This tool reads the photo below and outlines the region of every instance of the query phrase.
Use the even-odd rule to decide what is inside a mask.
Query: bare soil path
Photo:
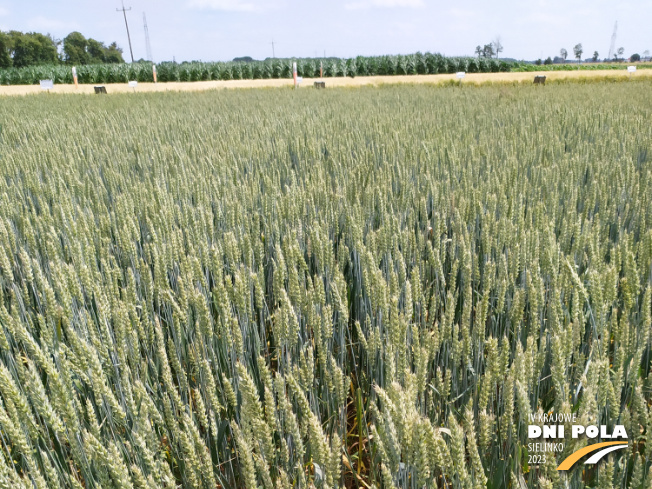
[[[590,70],[534,72],[466,74],[462,84],[518,82],[531,82],[536,75],[544,75],[550,80],[576,79],[602,77],[618,80],[645,78],[652,79],[652,69],[640,69],[631,76],[625,70]],[[243,80],[151,83],[139,83],[135,89],[126,84],[105,84],[108,94],[136,92],[201,91],[205,90],[229,88],[265,88],[292,87],[293,81],[289,79],[261,79],[257,80]],[[325,78],[326,87],[353,87],[369,85],[412,83],[423,83],[436,84],[458,79],[455,74],[435,75],[375,76],[353,78],[343,77]],[[0,95],[25,95],[42,93],[39,85],[18,85],[16,86],[0,86]],[[55,85],[51,93],[62,93],[94,94],[93,85]],[[311,88],[317,79],[304,78],[300,88]]]

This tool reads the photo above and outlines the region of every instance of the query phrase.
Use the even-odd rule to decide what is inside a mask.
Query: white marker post
[[[297,75],[297,67],[296,62],[293,62],[293,74],[294,88],[296,89],[298,84]]]
[[[154,63],[152,67],[153,71],[153,77],[154,83],[157,83],[157,71],[156,66]]]
[[[628,68],[627,69],[630,77],[636,72],[637,68],[636,66],[628,66]]]
[[[136,86],[137,88],[138,82],[136,81],[129,81],[128,84],[128,86],[134,89],[134,93],[135,91]]]
[[[76,88],[78,88],[78,80],[76,67],[73,66],[72,69],[73,80]]]
[[[462,84],[462,80],[465,76],[465,72],[457,72],[456,75],[457,79],[459,79],[459,83],[460,85]]]

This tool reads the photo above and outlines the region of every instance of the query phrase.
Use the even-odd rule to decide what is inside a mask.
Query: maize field
[[[464,57],[445,57],[439,54],[425,53],[416,53],[409,55],[375,56],[344,59],[332,58],[269,59],[264,61],[240,62],[186,62],[182,63],[164,62],[157,65],[157,81],[162,82],[176,82],[224,80],[273,79],[292,79],[293,61],[297,63],[298,76],[307,77],[336,77],[374,76],[451,73],[466,71],[473,73],[507,72],[517,64],[495,59],[480,59]],[[142,82],[153,82],[152,62],[76,66],[79,83],[91,84],[108,83],[126,83],[131,80]],[[51,79],[56,84],[73,84],[71,65],[45,65],[20,68],[0,69],[0,85],[25,85],[38,84],[40,80]]]
[[[652,84],[648,81],[584,85],[451,87],[412,86],[317,90],[274,89],[94,96],[44,95],[2,99],[0,110],[0,488],[408,489],[651,488],[651,455],[645,442],[652,431],[651,323],[652,303]],[[531,414],[574,414],[581,425],[625,426],[629,445],[597,463],[557,472],[557,464],[590,440],[568,439],[563,452],[547,454],[546,463],[531,463],[528,434]]]

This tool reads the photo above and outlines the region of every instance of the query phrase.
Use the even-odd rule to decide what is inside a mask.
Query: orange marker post
[[[297,66],[295,61],[293,64],[293,73],[294,87],[296,90],[297,86]]]
[[[153,77],[154,83],[157,83],[157,74],[156,65],[154,64],[152,65],[153,73]]]
[[[323,78],[323,61],[320,61],[320,78]]]
[[[76,67],[73,66],[72,69],[73,80],[76,88],[78,88],[78,79],[77,74]]]

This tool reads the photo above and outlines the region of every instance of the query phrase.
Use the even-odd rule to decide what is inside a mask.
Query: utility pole
[[[122,11],[123,13],[126,27],[129,45],[132,64],[134,61],[133,53],[130,36],[127,19],[126,16],[126,11],[130,11],[131,7],[127,9],[125,9],[124,4],[124,2],[122,2],[122,9],[116,9],[117,13],[118,12]]]
[[[275,43],[273,39],[271,43],[273,52],[273,58],[275,58],[275,51],[274,47]]]
[[[154,61],[153,59],[150,42],[148,27],[145,12],[143,12],[144,31],[145,33],[146,43],[146,47],[147,59],[152,62]]]
[[[611,61],[613,56],[616,54],[616,48],[615,50],[617,36],[617,32],[618,22],[616,21],[614,26],[613,35],[612,33],[610,48],[609,53],[607,59],[609,61]]]

